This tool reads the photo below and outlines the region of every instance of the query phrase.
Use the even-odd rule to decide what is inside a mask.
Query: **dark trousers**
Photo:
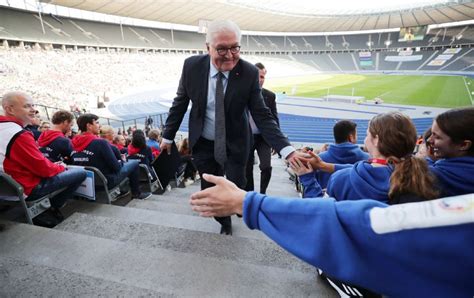
[[[259,167],[261,172],[260,187],[260,193],[265,194],[271,177],[271,173],[272,169],[271,164],[271,155],[272,151],[270,146],[263,138],[261,134],[254,134],[254,143],[253,147],[250,152],[249,157],[246,168],[246,177],[247,183],[245,187],[245,191],[253,191],[254,189],[253,168],[255,159],[254,156],[254,151],[256,150],[260,160]]]
[[[62,172],[55,176],[48,178],[42,179],[40,183],[34,188],[26,200],[34,200],[44,196],[64,187],[68,187],[65,190],[50,200],[51,206],[55,208],[59,208],[63,206],[66,201],[73,191],[77,189],[82,182],[86,177],[86,173],[83,169],[77,168],[71,168]]]
[[[205,189],[214,186],[214,184],[207,182],[202,178],[202,174],[206,173],[218,176],[226,176],[227,179],[235,183],[238,187],[243,189],[246,183],[245,176],[245,166],[228,159],[224,167],[215,161],[214,154],[214,142],[201,137],[193,147],[193,159],[201,177],[201,189]],[[225,217],[214,217],[222,226],[231,226],[231,219],[230,215]]]
[[[139,159],[132,159],[123,163],[123,165],[118,173],[113,175],[107,175],[106,177],[108,181],[108,187],[111,188],[117,185],[127,177],[129,178],[130,188],[133,195],[137,195],[140,194],[139,183]]]

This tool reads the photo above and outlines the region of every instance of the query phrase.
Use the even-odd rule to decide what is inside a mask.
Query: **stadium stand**
[[[249,231],[241,219],[234,219],[234,237],[222,237],[212,220],[200,218],[189,208],[189,196],[200,189],[198,177],[189,186],[184,180],[185,166],[174,173],[168,172],[174,188],[153,179],[147,167],[140,167],[141,190],[158,194],[145,201],[123,196],[128,178],[109,190],[106,178],[98,169],[88,168],[96,174],[97,201],[107,204],[96,204],[75,200],[61,210],[67,219],[53,229],[24,225],[23,213],[27,213],[27,222],[31,223],[31,213],[23,201],[20,217],[16,213],[17,209],[0,210],[0,285],[0,296],[229,296],[296,296],[337,297],[336,293],[318,278],[315,269],[291,255],[257,231]],[[169,94],[175,93],[184,59],[192,55],[206,52],[203,33],[81,19],[50,13],[38,13],[0,6],[0,95],[16,89],[28,92],[40,105],[41,115],[46,119],[57,107],[74,111],[76,117],[107,102],[107,113],[100,121],[124,132],[143,128],[146,119],[151,116],[156,126],[162,124],[171,103]],[[256,34],[242,36],[242,57],[252,63],[263,62],[274,78],[319,74],[430,74],[469,75],[474,69],[474,28],[473,24],[450,27],[432,28],[421,41],[399,42],[399,30],[364,33],[358,32],[338,34],[312,33],[280,35]],[[332,128],[337,119],[356,118],[359,145],[363,144],[370,117],[388,110],[398,110],[410,115],[420,136],[431,125],[436,109],[427,109],[428,115],[423,115],[415,108],[400,105],[378,104],[371,98],[357,104],[349,87],[342,94],[326,92],[339,99],[329,102],[317,98],[305,99],[293,97],[291,89],[277,103],[289,111],[278,114],[282,129],[296,147],[314,147],[315,152],[324,143],[334,143]],[[273,171],[269,195],[295,197],[293,182],[288,179],[287,165],[275,156],[272,161]],[[12,194],[22,200],[22,189],[2,173],[0,180],[0,195]],[[429,64],[447,50],[454,51],[451,58],[441,65]],[[356,28],[377,25],[373,18],[359,19],[351,24]],[[362,66],[359,60],[359,52],[370,52],[374,64]],[[181,123],[179,139],[188,131],[188,114]],[[408,62],[390,58],[421,55],[421,59]],[[139,10],[151,15],[143,6],[152,2],[131,1]],[[103,7],[118,5],[119,1],[106,1]],[[168,170],[155,164],[158,172]],[[184,14],[190,17],[196,11],[189,11]],[[39,202],[28,203],[37,209]],[[326,117],[314,117],[317,111]],[[41,0],[38,5],[54,2]]]

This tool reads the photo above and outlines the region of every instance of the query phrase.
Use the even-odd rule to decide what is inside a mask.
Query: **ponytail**
[[[389,204],[396,204],[396,198],[405,194],[411,194],[426,200],[431,200],[437,198],[439,194],[435,187],[435,178],[428,168],[426,161],[411,155],[401,159],[395,158],[390,158],[394,166],[394,170],[390,178],[389,200]]]

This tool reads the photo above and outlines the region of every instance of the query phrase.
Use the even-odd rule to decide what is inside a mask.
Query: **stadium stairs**
[[[25,296],[217,296],[221,297],[252,296],[258,297],[291,296],[335,297],[335,292],[318,278],[314,268],[290,255],[260,232],[249,230],[239,217],[233,217],[233,236],[219,235],[219,225],[215,220],[197,216],[189,207],[189,195],[199,189],[199,181],[185,188],[176,188],[144,201],[131,200],[126,206],[106,205],[77,201],[71,201],[63,212],[70,215],[64,222],[52,229],[3,220],[4,229],[0,233],[0,297]],[[285,196],[297,196],[280,159],[273,158],[274,172],[269,189],[270,194]],[[258,167],[255,168],[256,185],[259,185]]]

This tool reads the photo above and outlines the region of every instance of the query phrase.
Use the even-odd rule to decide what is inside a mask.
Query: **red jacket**
[[[22,123],[13,117],[0,116],[0,170],[10,175],[16,181],[23,186],[25,195],[29,195],[34,187],[39,184],[42,178],[47,178],[52,177],[66,170],[63,166],[53,163],[43,156],[39,150],[32,133],[27,131],[22,128]]]

